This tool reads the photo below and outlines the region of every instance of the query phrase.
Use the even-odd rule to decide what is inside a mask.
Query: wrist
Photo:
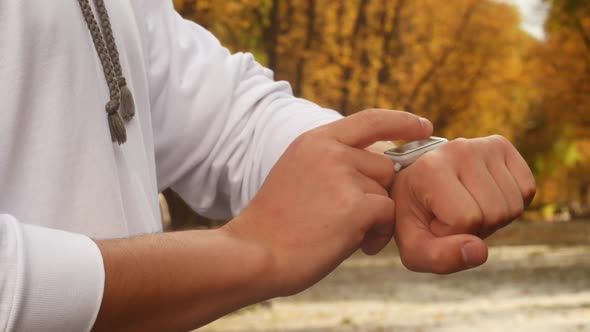
[[[275,259],[273,254],[271,248],[259,241],[254,237],[249,235],[239,227],[236,227],[236,219],[217,230],[231,241],[240,252],[244,260],[242,265],[246,267],[243,272],[243,287],[249,287],[254,295],[253,302],[261,302],[279,296],[275,267],[276,267]]]

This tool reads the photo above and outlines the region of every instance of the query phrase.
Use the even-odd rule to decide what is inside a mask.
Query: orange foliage
[[[386,108],[407,110],[430,118],[435,124],[436,134],[450,138],[482,136],[494,133],[503,134],[514,141],[536,171],[540,184],[545,180],[560,183],[562,188],[558,196],[565,200],[579,199],[590,191],[590,176],[583,171],[590,166],[587,144],[590,133],[590,113],[586,110],[590,103],[590,5],[581,0],[545,0],[553,4],[545,40],[536,40],[521,30],[519,12],[512,6],[496,0],[358,0],[340,1],[318,0],[174,0],[176,8],[185,16],[208,28],[232,50],[252,52],[264,64],[275,71],[276,78],[291,82],[295,94],[347,114],[367,108]],[[556,173],[564,178],[555,181]],[[568,191],[573,182],[575,190]]]

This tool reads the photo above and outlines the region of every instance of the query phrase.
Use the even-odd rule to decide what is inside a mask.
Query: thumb
[[[323,131],[329,136],[336,139],[342,143],[354,147],[363,149],[372,144],[378,141],[405,140],[417,140],[427,138],[432,134],[433,128],[432,123],[428,120],[407,112],[376,109],[370,109],[352,115],[324,126]]]
[[[488,249],[485,243],[479,238],[475,236],[466,234],[437,237],[432,234],[420,221],[398,220],[396,230],[395,236],[400,252],[400,256],[404,266],[410,270],[417,272],[427,272],[439,274],[449,274],[482,265],[487,260],[488,254]]]

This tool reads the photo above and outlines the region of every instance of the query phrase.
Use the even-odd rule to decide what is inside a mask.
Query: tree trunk
[[[313,42],[313,38],[315,29],[315,0],[307,0],[307,25],[306,38],[304,47],[304,51],[298,60],[296,66],[295,78],[294,87],[294,94],[299,97],[301,97],[304,83],[304,74],[306,59],[311,48]]]
[[[453,44],[448,46],[432,64],[430,68],[425,73],[418,81],[405,103],[404,110],[414,113],[414,104],[424,87],[434,76],[439,69],[445,65],[449,57],[455,50],[469,24],[470,20],[474,13],[479,3],[475,3],[468,8],[464,14],[460,25],[456,31]]]
[[[278,69],[278,60],[277,47],[279,34],[280,22],[280,5],[279,0],[273,0],[270,11],[270,23],[263,30],[263,40],[265,52],[266,52],[268,61],[267,66],[270,69],[276,72]]]
[[[361,0],[359,5],[357,18],[354,27],[353,32],[350,38],[351,48],[351,53],[353,57],[357,48],[357,44],[359,32],[361,31],[362,27],[366,25],[366,8],[369,0]],[[350,95],[349,82],[352,76],[353,70],[353,65],[349,64],[343,69],[342,82],[342,95],[341,93],[340,112],[348,114],[349,101]]]

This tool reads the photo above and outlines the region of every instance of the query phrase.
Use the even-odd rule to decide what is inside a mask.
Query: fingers
[[[412,174],[402,173],[396,181],[394,189],[394,195],[397,204],[395,230],[394,235],[400,251],[400,256],[404,265],[412,271],[445,274],[456,272],[483,264],[487,259],[487,248],[481,239],[473,235],[466,234],[450,235],[434,234],[435,230],[444,234],[464,231],[457,231],[457,227],[469,229],[472,222],[479,223],[482,218],[477,204],[473,202],[456,175],[453,165],[447,164],[440,164],[438,158],[429,158],[417,164],[418,168],[408,169]],[[428,176],[427,181],[414,182],[417,176],[428,170],[443,176]],[[448,227],[454,227],[452,232],[436,222],[433,218],[446,219]],[[439,168],[433,168],[435,164]]]
[[[401,139],[410,140],[415,140],[427,138],[431,135],[433,128],[431,123],[427,120],[410,113],[398,111],[382,110],[374,109],[360,112],[320,128],[324,133],[336,139],[340,142],[346,145],[363,149],[372,144],[378,141],[397,140]]]
[[[361,248],[364,253],[371,256],[376,255],[384,249],[391,240],[393,236],[393,222],[390,227],[384,228],[380,231],[373,229],[367,233],[361,245]]]
[[[483,236],[489,236],[490,234],[503,227],[509,222],[519,217],[523,213],[525,205],[525,199],[522,194],[518,184],[503,162],[492,162],[487,166],[494,179],[495,183],[502,193],[508,212],[508,214],[504,223],[499,223],[495,225],[491,225]]]
[[[384,188],[389,188],[389,185],[385,187],[372,178],[365,175],[367,170],[358,175],[359,186],[367,195],[368,206],[365,207],[369,212],[372,209],[376,213],[370,228],[361,244],[361,248],[366,255],[375,255],[381,251],[390,241],[393,235],[394,227],[394,220],[395,214],[393,201],[389,196],[389,192]],[[391,161],[386,159],[391,169],[393,175],[393,167]],[[362,152],[362,150],[357,151]]]
[[[402,261],[407,268],[414,271],[447,274],[483,264],[487,258],[487,246],[478,236],[485,237],[518,217],[534,197],[536,187],[533,175],[525,161],[508,140],[497,135],[485,138],[472,140],[457,140],[418,160],[397,178],[394,190],[394,196],[398,205],[394,235],[398,244]]]
[[[365,148],[365,150],[369,151],[376,154],[382,154],[387,151],[396,147],[396,146],[393,142],[389,141],[379,141]]]
[[[414,164],[404,173],[400,174],[400,178],[396,182],[396,186],[394,194],[398,204],[406,203],[415,207],[413,212],[422,222],[424,226],[429,228],[435,236],[445,236],[464,233],[474,234],[478,232],[484,220],[482,210],[466,187],[460,180],[460,175],[452,160],[447,157],[453,152],[442,148],[440,151],[432,151]],[[407,200],[409,192],[413,200]],[[400,186],[405,189],[400,191]]]
[[[393,162],[385,156],[359,149],[353,148],[348,148],[349,152],[350,158],[358,171],[364,175],[372,179],[378,183],[384,188],[388,190],[390,189],[395,174]]]
[[[435,181],[429,184],[433,188],[444,188],[445,200],[437,199],[432,199],[432,212],[435,217],[430,225],[430,229],[435,236],[446,236],[465,233],[472,234],[479,232],[484,220],[482,212],[479,206],[472,196],[457,177],[452,177],[446,178],[438,177]]]
[[[364,252],[369,255],[374,255],[381,251],[389,242],[392,238],[394,229],[395,207],[393,200],[387,196],[371,194],[366,194],[366,205],[367,211],[371,211],[373,215],[371,219],[371,224],[367,226],[370,231],[367,231],[364,239],[361,244],[361,247]]]
[[[518,185],[524,200],[524,205],[527,206],[532,202],[536,193],[536,182],[530,168],[524,159],[507,139],[500,136],[494,136],[494,138],[500,141],[506,147],[505,162],[508,170],[511,174]]]
[[[418,220],[414,220],[410,215],[406,215],[402,215],[398,214],[398,220],[396,224],[395,236],[400,252],[400,256],[403,264],[410,270],[417,272],[427,272],[439,274],[448,274],[475,267],[483,264],[487,260],[488,254],[487,247],[483,241],[477,237],[472,235],[456,235],[441,237],[436,237],[422,224]]]
[[[384,187],[374,180],[359,173],[355,178],[358,187],[366,194],[370,194],[384,196],[389,198],[389,193]]]
[[[484,212],[485,224],[479,235],[482,237],[486,237],[514,220],[521,215],[526,205],[528,205],[534,196],[535,189],[534,178],[527,164],[514,147],[505,137],[495,135],[481,139],[483,143],[479,153],[484,153],[481,159],[485,161],[487,170],[494,182],[494,186],[487,189],[482,185],[478,191],[474,186],[475,192],[489,192],[486,199],[482,194],[480,197],[481,201],[476,197],[478,203]],[[504,201],[490,201],[491,197],[496,195],[492,191],[499,192]]]
[[[429,187],[440,188],[444,194],[440,194],[431,200],[431,209],[436,218],[431,225],[431,229],[435,235],[440,236],[465,233],[474,234],[484,238],[517,218],[523,211],[526,198],[514,175],[508,168],[505,162],[505,156],[515,154],[520,158],[513,146],[504,138],[500,136],[492,136],[484,138],[471,140],[456,140],[447,146],[438,151],[438,167],[440,171],[434,181],[430,178],[428,182],[432,183]],[[521,164],[516,167],[525,174],[530,173],[526,164]],[[426,165],[421,173],[427,174],[429,170],[435,169],[435,165]],[[461,187],[454,180],[455,176],[460,180]],[[420,192],[427,192],[430,188],[421,188]],[[444,168],[448,164],[454,171]],[[479,215],[474,207],[479,207]]]
[[[498,226],[504,226],[507,222],[511,221],[510,216],[510,211],[503,193],[498,186],[494,178],[490,173],[486,164],[481,160],[474,160],[464,166],[470,170],[464,172],[460,180],[467,189],[479,207],[483,218],[480,221],[479,229],[468,233],[475,234],[487,234],[491,228]]]

